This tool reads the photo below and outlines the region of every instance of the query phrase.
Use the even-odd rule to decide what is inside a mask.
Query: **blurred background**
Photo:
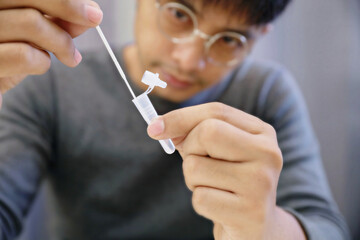
[[[260,41],[252,56],[254,58],[275,60],[286,66],[293,74],[297,80],[306,99],[315,131],[320,141],[324,165],[335,198],[350,227],[354,239],[360,239],[360,0],[293,0],[286,13],[276,21],[274,30],[266,37]],[[108,0],[99,2],[104,12],[104,20],[102,24],[102,28],[110,43],[114,46],[119,46],[133,39],[132,28],[135,9],[135,0]],[[46,218],[45,200],[41,193],[35,202],[25,226],[25,231],[19,239],[24,240],[50,239],[46,235],[46,226],[42,219]],[[104,49],[94,29],[75,40],[84,55],[87,49],[99,48]]]

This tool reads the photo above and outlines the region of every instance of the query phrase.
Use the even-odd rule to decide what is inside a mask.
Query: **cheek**
[[[165,40],[159,37],[152,33],[147,34],[143,32],[143,33],[139,34],[136,39],[139,52],[142,57],[142,58],[149,59],[153,59],[153,61],[157,59],[162,59],[170,56],[170,54],[172,50],[172,45],[166,38]]]
[[[206,68],[202,71],[201,78],[201,79],[204,83],[204,87],[209,87],[218,83],[228,74],[229,74],[232,69],[231,69],[220,67],[215,66],[209,63],[208,63]]]
[[[158,59],[165,56],[169,55],[172,51],[173,45],[167,38],[163,36],[158,27],[156,16],[153,11],[149,11],[149,9],[140,6],[139,11],[136,18],[135,27],[135,36],[137,45],[141,56],[145,59]]]

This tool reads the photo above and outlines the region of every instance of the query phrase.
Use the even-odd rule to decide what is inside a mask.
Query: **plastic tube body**
[[[143,93],[137,97],[132,100],[144,119],[147,123],[148,124],[150,124],[151,120],[158,116],[158,115],[149,98],[147,94]],[[167,154],[171,154],[175,152],[175,147],[171,139],[167,139],[165,140],[159,140],[160,143],[163,148]]]

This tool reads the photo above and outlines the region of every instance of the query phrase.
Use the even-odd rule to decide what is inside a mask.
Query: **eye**
[[[223,36],[221,39],[221,41],[229,47],[235,48],[240,47],[241,47],[241,43],[240,43],[239,39],[236,38],[231,36]]]
[[[180,9],[176,8],[169,8],[169,10],[172,16],[179,21],[184,22],[186,22],[190,20],[190,18],[187,13]]]

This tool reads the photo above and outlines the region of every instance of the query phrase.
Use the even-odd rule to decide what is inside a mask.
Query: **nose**
[[[172,53],[172,58],[179,64],[179,68],[184,71],[186,72],[190,72],[204,69],[206,65],[206,59],[204,45],[204,40],[200,38],[196,38],[186,43],[175,44]]]

